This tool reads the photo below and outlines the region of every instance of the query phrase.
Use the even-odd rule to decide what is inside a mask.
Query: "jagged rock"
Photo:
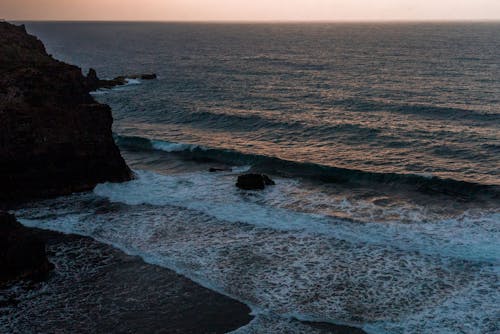
[[[90,91],[94,91],[101,88],[108,89],[118,86],[125,85],[130,79],[153,80],[157,78],[157,75],[153,73],[151,74],[136,74],[123,76],[119,76],[109,80],[103,79],[99,79],[95,70],[91,68],[87,75],[87,84]]]
[[[247,174],[243,175],[239,175],[236,185],[238,188],[246,190],[260,190],[264,189],[267,185],[275,185],[275,182],[266,175],[262,174]]]
[[[88,79],[83,76],[80,68],[56,60],[48,55],[41,41],[27,33],[24,28],[0,21],[0,198],[0,202],[26,200],[32,198],[53,196],[92,189],[96,184],[107,181],[116,182],[125,181],[131,179],[131,174],[112,138],[112,115],[109,106],[97,103],[89,93]],[[97,75],[91,72],[91,79],[95,80]]]
[[[142,74],[140,77],[140,79],[145,80],[152,80],[157,79],[157,75],[153,73],[154,74]]]
[[[98,89],[100,86],[100,80],[97,75],[97,73],[94,69],[90,68],[89,70],[86,78],[87,84],[89,91],[93,91]]]
[[[35,279],[42,279],[49,271],[53,269],[53,265],[48,261],[44,242],[35,235],[30,229],[26,228],[16,221],[15,216],[0,211],[0,286],[11,280],[24,279],[24,278]]]

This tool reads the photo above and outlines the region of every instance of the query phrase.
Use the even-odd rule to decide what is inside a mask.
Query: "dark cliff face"
[[[0,211],[0,287],[10,280],[14,280],[26,278],[33,279],[42,279],[54,267],[48,260],[46,253],[44,241],[37,237],[36,233],[17,222],[14,216]]]
[[[89,93],[88,81],[82,74],[80,68],[56,60],[47,54],[43,45],[36,37],[27,34],[23,26],[17,26],[4,22],[0,23],[0,201],[15,201],[66,194],[79,191],[91,190],[97,183],[108,181],[117,182],[130,180],[131,174],[112,138],[112,118],[109,106],[97,103]]]

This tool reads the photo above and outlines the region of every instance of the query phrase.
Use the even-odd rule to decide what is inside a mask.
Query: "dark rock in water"
[[[265,188],[265,186],[271,185],[275,185],[275,182],[266,175],[262,174],[247,174],[243,175],[239,175],[236,185],[238,188],[246,190],[261,190]]]
[[[108,89],[119,86],[127,84],[128,80],[130,79],[153,80],[157,78],[157,75],[153,73],[151,74],[136,74],[123,76],[119,76],[109,80],[103,79],[99,79],[95,70],[91,68],[88,73],[86,78],[89,91],[94,91],[101,88]]]
[[[90,91],[96,90],[99,86],[100,84],[100,80],[97,75],[97,73],[94,69],[90,68],[86,78],[87,84],[88,87]]]
[[[124,85],[127,83],[127,79],[124,77],[116,77],[116,78],[109,80],[100,80],[98,81],[98,85],[94,88],[91,90],[102,89],[100,88],[109,89],[118,86]]]
[[[209,172],[211,173],[220,172],[230,172],[233,170],[230,168],[219,168],[211,167],[213,168],[209,168]]]
[[[24,278],[37,279],[43,278],[54,266],[48,261],[45,248],[45,243],[33,233],[30,229],[26,228],[16,221],[14,216],[4,212],[0,212],[0,286],[11,280],[15,280]]]
[[[145,80],[152,80],[157,79],[157,75],[153,73],[154,74],[142,74],[140,77],[140,79]]]
[[[87,89],[90,91],[95,91],[101,88],[112,88],[116,86],[123,85],[127,83],[126,79],[123,77],[116,78],[111,80],[104,80],[99,78],[95,69],[91,68],[90,68],[87,74],[86,79]]]
[[[26,200],[32,198],[54,196],[92,189],[96,184],[107,181],[118,182],[130,180],[131,173],[112,138],[112,115],[109,106],[97,103],[89,93],[89,85],[98,81],[95,71],[90,71],[88,79],[83,76],[80,68],[56,60],[47,54],[42,42],[35,37],[27,34],[24,28],[0,21],[0,198],[0,202]]]
[[[111,80],[99,79],[95,70],[91,68],[90,68],[86,78],[87,86],[89,91],[95,91],[95,90],[103,88],[108,89],[112,88],[116,86],[125,85],[127,82],[126,77],[117,77]]]
[[[264,174],[262,174],[262,177],[264,180],[265,185],[275,185],[276,183],[266,175]]]
[[[146,80],[152,80],[157,79],[157,75],[154,73],[150,73],[152,74],[135,74],[123,76],[120,76],[114,79],[115,80],[137,79]]]

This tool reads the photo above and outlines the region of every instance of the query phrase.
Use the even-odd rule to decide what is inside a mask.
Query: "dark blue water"
[[[27,30],[38,35],[57,58],[87,68],[96,68],[101,77],[154,72],[160,77],[154,81],[132,81],[124,87],[94,93],[97,100],[112,105],[116,139],[138,179],[128,183],[99,185],[93,193],[34,204],[32,208],[17,213],[25,224],[91,236],[152,262],[173,269],[209,287],[252,305],[259,317],[241,333],[304,332],[304,328],[287,320],[292,317],[353,324],[373,333],[498,333],[500,240],[500,24],[255,24],[75,23],[30,23]],[[233,184],[238,173],[252,169],[268,172],[278,185],[259,193],[237,191]],[[104,200],[123,204],[119,209],[104,213],[98,209]],[[231,166],[234,171],[215,174],[207,173],[208,166]]]

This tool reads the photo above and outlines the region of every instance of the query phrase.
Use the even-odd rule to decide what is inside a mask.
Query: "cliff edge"
[[[54,266],[48,260],[45,248],[45,242],[37,236],[37,233],[30,229],[25,227],[18,222],[13,215],[0,211],[0,288],[10,280],[29,279],[41,279],[45,277]]]
[[[21,201],[33,198],[48,197],[92,189],[98,182],[121,182],[131,179],[131,173],[112,138],[112,115],[109,106],[97,103],[89,93],[91,89],[80,68],[56,60],[48,55],[41,41],[27,33],[24,26],[17,26],[4,22],[0,23],[0,201]]]

